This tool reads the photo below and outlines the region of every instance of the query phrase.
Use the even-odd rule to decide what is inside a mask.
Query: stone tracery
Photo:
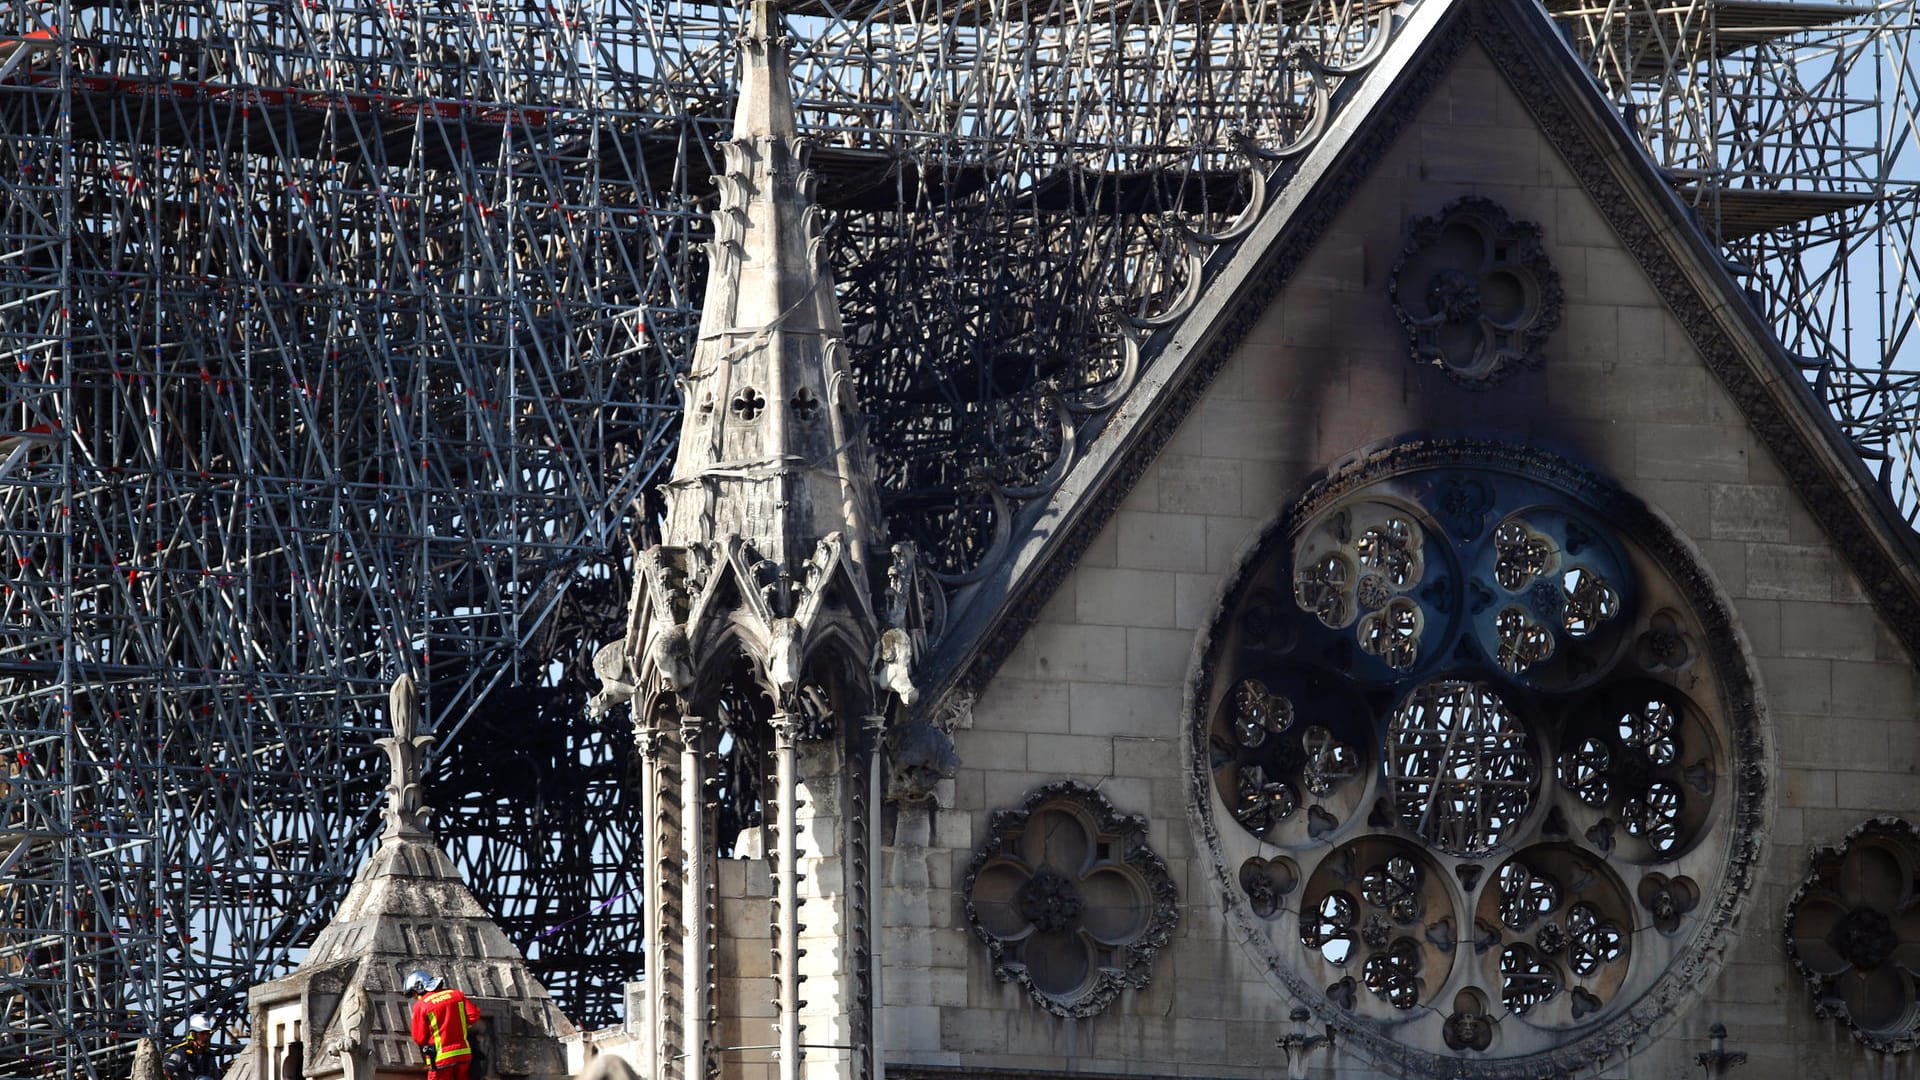
[[[1466,1055],[1479,1075],[1523,1077],[1617,1052],[1663,1020],[1714,964],[1712,946],[1744,895],[1749,845],[1733,838],[1757,820],[1762,754],[1744,657],[1724,645],[1703,659],[1699,643],[1731,641],[1717,594],[1660,525],[1616,489],[1541,452],[1493,444],[1418,443],[1383,454],[1322,484],[1267,533],[1236,574],[1193,683],[1196,794],[1222,883],[1284,990],[1355,1028],[1354,1043],[1375,1060],[1411,1074]],[[1400,603],[1413,611],[1406,652],[1370,648],[1368,625]],[[1287,865],[1287,892],[1263,868]],[[1283,710],[1289,723],[1276,731],[1264,719]]]
[[[1838,847],[1815,850],[1809,875],[1788,903],[1785,937],[1788,957],[1814,990],[1816,1014],[1838,1018],[1864,1045],[1886,1052],[1905,1052],[1920,1044],[1920,888],[1920,829],[1896,818],[1870,820],[1852,831]]]
[[[1070,780],[1032,791],[1022,808],[995,812],[989,838],[975,855],[963,886],[967,919],[993,956],[998,977],[1019,983],[1041,1007],[1060,1016],[1087,1017],[1102,1011],[1123,988],[1147,986],[1154,957],[1177,921],[1176,890],[1163,861],[1146,846],[1144,819],[1119,813],[1097,791]],[[1262,866],[1247,871],[1248,890],[1271,899],[1292,885],[1285,868]]]

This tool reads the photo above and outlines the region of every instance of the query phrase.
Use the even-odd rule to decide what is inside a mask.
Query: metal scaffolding
[[[654,0],[440,3],[279,0],[18,1],[0,7],[0,504],[4,813],[0,818],[0,1074],[98,1075],[122,1069],[134,1036],[173,1032],[189,1009],[237,1012],[246,987],[283,968],[331,911],[371,834],[373,734],[388,680],[412,672],[436,721],[441,837],[576,1021],[604,1024],[635,974],[637,808],[624,774],[624,722],[586,718],[589,651],[619,627],[626,533],[648,528],[633,508],[671,449],[675,372],[690,350],[719,140],[731,112],[734,10]],[[1038,484],[1065,443],[1061,418],[1106,407],[1130,354],[1114,325],[1152,315],[1193,280],[1192,236],[1247,204],[1254,144],[1280,148],[1324,124],[1341,65],[1385,35],[1366,9],[1294,0],[1213,6],[1074,0],[1013,11],[1001,3],[843,11],[822,2],[789,15],[822,202],[841,217],[840,261],[859,364],[903,520],[965,536],[939,549],[956,575],[990,553],[992,507]]]
[[[1920,286],[1913,255],[1920,210],[1920,143],[1916,143],[1916,116],[1920,111],[1920,58],[1913,51],[1916,10],[1913,2],[1839,3],[1802,0],[1545,0],[1600,80],[1745,280],[1756,301],[1911,524],[1920,521],[1920,344],[1914,336],[1920,313]]]
[[[624,719],[587,717],[591,649],[618,634],[628,534],[646,537],[649,486],[672,450],[677,372],[692,349],[720,140],[730,117],[736,10],[676,0],[0,0],[0,700],[0,1076],[122,1072],[136,1036],[172,1032],[191,1008],[236,1012],[247,986],[282,971],[332,910],[374,829],[374,736],[390,680],[412,672],[437,727],[435,817],[444,843],[574,1020],[606,1024],[639,967],[635,798]],[[1341,0],[805,0],[788,6],[798,95],[822,202],[838,219],[835,271],[891,520],[959,587],[998,557],[1011,516],[1058,481],[1082,431],[1126,392],[1146,333],[1178,316],[1205,275],[1205,252],[1236,237],[1285,155],[1311,144],[1385,38],[1392,2]],[[1703,0],[1672,8],[1557,9],[1732,257],[1910,515],[1919,407],[1909,274],[1916,190],[1894,178],[1913,158],[1912,2],[1812,16],[1784,0]],[[1724,20],[1735,10],[1797,13],[1761,34]]]

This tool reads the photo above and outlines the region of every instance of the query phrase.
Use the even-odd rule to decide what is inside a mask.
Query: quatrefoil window
[[[1436,366],[1458,383],[1473,388],[1490,387],[1517,369],[1538,366],[1544,342],[1559,322],[1563,297],[1557,274],[1546,255],[1538,225],[1512,220],[1503,208],[1485,198],[1467,197],[1446,206],[1437,217],[1415,219],[1388,286],[1396,313],[1409,334],[1415,362]]]
[[[1177,919],[1177,892],[1163,861],[1146,846],[1144,818],[1120,814],[1095,790],[1067,780],[1030,793],[1022,808],[995,812],[988,840],[975,855],[964,885],[966,917],[993,957],[998,977],[1021,984],[1039,1005],[1061,1016],[1086,1017],[1102,1011],[1123,988],[1147,986],[1154,953],[1164,946]]]
[[[742,389],[733,399],[730,406],[733,413],[744,420],[751,421],[756,419],[766,406],[766,398],[756,389],[750,386]]]
[[[1815,850],[1809,875],[1789,901],[1785,930],[1788,957],[1813,988],[1816,1014],[1840,1019],[1866,1047],[1888,1053],[1905,1052],[1920,1044],[1920,887],[1920,829],[1897,818],[1872,819],[1853,830],[1839,847]]]
[[[796,418],[804,422],[811,422],[821,413],[821,401],[807,387],[802,386],[796,392],[788,407]]]
[[[1748,665],[1716,591],[1684,543],[1633,499],[1565,461],[1520,446],[1437,440],[1384,451],[1310,489],[1245,558],[1200,651],[1191,686],[1197,839],[1215,858],[1228,909],[1280,991],[1281,1017],[1296,1000],[1352,1033],[1343,1039],[1392,1075],[1541,1076],[1644,1040],[1712,976],[1733,912],[1749,888],[1766,770]]]

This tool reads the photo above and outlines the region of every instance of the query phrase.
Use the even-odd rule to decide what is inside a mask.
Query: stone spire
[[[628,632],[596,653],[597,710],[630,703],[650,820],[643,839],[646,976],[639,1074],[653,1080],[708,1080],[770,1075],[780,1080],[885,1080],[879,1033],[878,843],[885,731],[908,714],[918,696],[917,661],[938,631],[939,590],[909,544],[884,547],[873,473],[860,424],[805,143],[796,134],[784,33],[772,2],[754,0],[740,38],[741,86],[733,138],[726,143],[702,326],[683,389],[682,429],[660,542],[636,554]],[[776,1073],[737,1054],[742,1046],[772,1047]],[[716,770],[724,753],[751,764],[721,786]],[[722,956],[759,957],[752,975],[723,964]],[[764,873],[738,874],[743,860],[757,861]]]
[[[796,135],[785,35],[772,2],[755,0],[741,39],[741,85],[732,139],[722,144],[726,169],[715,181],[720,188],[701,331],[683,387],[683,427],[668,493],[663,543],[682,546],[730,534],[749,540],[763,557],[791,570],[833,532],[844,535],[854,565],[861,568],[882,536],[865,438],[859,423],[828,255],[825,212],[813,203],[814,174],[808,169],[808,145]]]

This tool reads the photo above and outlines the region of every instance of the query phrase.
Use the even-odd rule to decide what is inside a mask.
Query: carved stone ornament
[[[1671,528],[1630,495],[1564,459],[1526,446],[1475,440],[1422,440],[1392,447],[1336,469],[1269,526],[1229,578],[1188,687],[1193,816],[1225,903],[1276,987],[1276,1009],[1297,1000],[1343,1030],[1342,1045],[1396,1075],[1525,1078],[1587,1072],[1653,1036],[1711,980],[1763,849],[1767,750],[1750,668],[1723,597]]]
[[[1146,987],[1155,953],[1166,944],[1178,917],[1178,893],[1163,860],[1147,846],[1145,818],[1118,813],[1098,791],[1074,781],[1061,781],[1034,790],[1019,809],[996,811],[988,838],[971,863],[964,884],[966,918],[993,957],[997,977],[1018,983],[1046,1010],[1062,1017],[1085,1018],[1103,1011],[1123,988]]]
[[[1560,319],[1563,297],[1559,279],[1543,247],[1539,225],[1512,220],[1503,208],[1484,198],[1469,196],[1447,205],[1436,217],[1416,218],[1388,283],[1394,309],[1410,336],[1414,361],[1439,367],[1449,378],[1472,389],[1488,388],[1518,369],[1539,366],[1542,346]]]
[[[1788,903],[1785,930],[1787,956],[1813,988],[1816,1014],[1840,1019],[1868,1048],[1887,1053],[1905,1052],[1920,1044],[1920,895],[1914,886],[1920,870],[1920,828],[1897,818],[1879,818],[1864,823],[1848,834],[1839,847],[1818,849],[1812,855],[1810,873]]]

